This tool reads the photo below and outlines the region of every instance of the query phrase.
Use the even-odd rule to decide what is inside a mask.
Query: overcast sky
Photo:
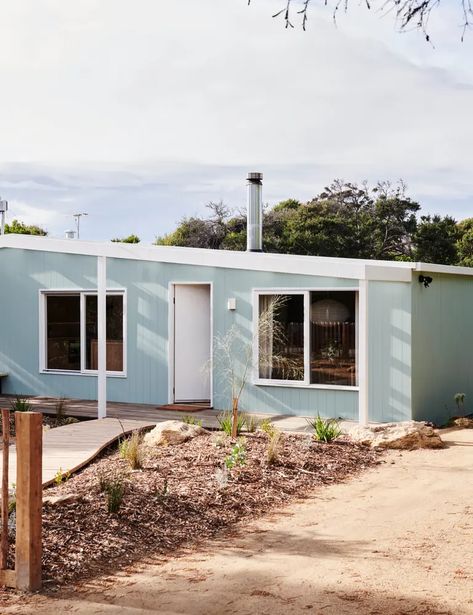
[[[434,46],[427,44],[420,33],[399,34],[392,18],[366,9],[354,1],[348,15],[340,15],[334,27],[331,10],[315,0],[307,32],[287,29],[270,15],[282,6],[283,0],[238,0],[17,0],[0,5],[0,195],[10,201],[9,217],[43,225],[56,237],[73,226],[72,212],[89,212],[82,226],[82,238],[105,239],[134,232],[147,241],[172,229],[181,216],[202,213],[208,201],[222,199],[233,207],[245,206],[245,173],[250,170],[264,172],[264,199],[271,204],[288,197],[309,199],[335,177],[353,181],[405,178],[411,196],[419,200],[425,212],[449,213],[459,218],[473,215],[473,29],[461,44],[461,15],[454,0],[438,8],[430,24]]]

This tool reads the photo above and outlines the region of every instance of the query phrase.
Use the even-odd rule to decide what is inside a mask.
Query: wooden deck
[[[196,411],[196,405],[191,404],[187,407],[183,404],[178,405],[183,410],[177,410],[175,406],[165,406],[108,402],[107,407],[107,418],[117,418],[121,420],[130,420],[143,421],[154,424],[168,420],[181,420],[187,415],[191,415],[202,421],[203,427],[210,429],[215,429],[219,427],[217,418],[222,411],[206,407]],[[281,430],[291,432],[301,432],[309,431],[305,417],[276,414],[262,414],[250,413],[259,419],[268,418],[277,425]],[[97,419],[97,401],[72,399],[66,401],[66,405],[64,411],[65,415],[85,419]],[[44,397],[31,397],[27,401],[33,406],[33,410],[54,415],[56,411],[57,398]],[[0,396],[0,407],[10,407],[11,396]]]
[[[111,418],[106,419],[85,421],[43,431],[43,464],[42,473],[43,487],[51,484],[59,470],[65,473],[68,471],[73,472],[85,466],[105,448],[121,436],[137,429],[142,429],[153,426],[154,422],[131,420],[119,420]],[[9,486],[16,482],[16,453],[15,446],[11,445],[9,459]]]

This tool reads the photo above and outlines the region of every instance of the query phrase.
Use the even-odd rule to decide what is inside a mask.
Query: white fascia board
[[[111,258],[224,268],[274,272],[360,280],[362,279],[409,282],[412,278],[412,270],[416,268],[415,263],[320,257],[263,253],[257,253],[164,246],[146,246],[113,242],[97,242],[8,234],[0,237],[0,248],[11,248],[92,256],[103,256]],[[451,273],[451,269],[459,269],[463,272],[466,268],[448,267],[446,272]],[[427,267],[424,271],[434,271]]]
[[[417,262],[416,265],[415,270],[419,272],[440,273],[454,275],[473,276],[473,267],[452,266],[448,265],[433,264],[429,263]]]
[[[411,267],[396,268],[392,267],[366,265],[365,270],[365,275],[363,279],[374,281],[385,281],[408,282],[412,282],[412,271],[415,267],[415,263],[409,263]]]

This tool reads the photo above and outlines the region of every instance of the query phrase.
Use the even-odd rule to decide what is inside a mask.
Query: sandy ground
[[[19,605],[2,609],[3,613],[28,614],[73,613],[83,615],[142,615],[151,613],[197,615],[255,614],[280,615],[309,612],[325,615],[473,614],[473,429],[447,433],[448,449],[441,451],[421,451],[388,454],[384,464],[349,482],[322,489],[310,499],[296,504],[279,514],[245,526],[238,535],[221,539],[208,545],[202,550],[162,563],[149,562],[132,572],[81,587],[58,598],[36,596]]]

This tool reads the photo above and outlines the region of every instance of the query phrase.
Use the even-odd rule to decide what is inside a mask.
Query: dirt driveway
[[[322,489],[311,499],[296,504],[282,513],[245,527],[239,535],[211,543],[205,550],[162,563],[149,562],[136,571],[77,589],[58,598],[37,596],[20,605],[3,609],[4,613],[26,614],[77,613],[83,615],[142,615],[151,613],[197,615],[255,614],[284,615],[307,612],[326,615],[473,614],[473,430],[462,430],[444,435],[450,446],[447,450],[388,454],[386,463],[350,482]]]

